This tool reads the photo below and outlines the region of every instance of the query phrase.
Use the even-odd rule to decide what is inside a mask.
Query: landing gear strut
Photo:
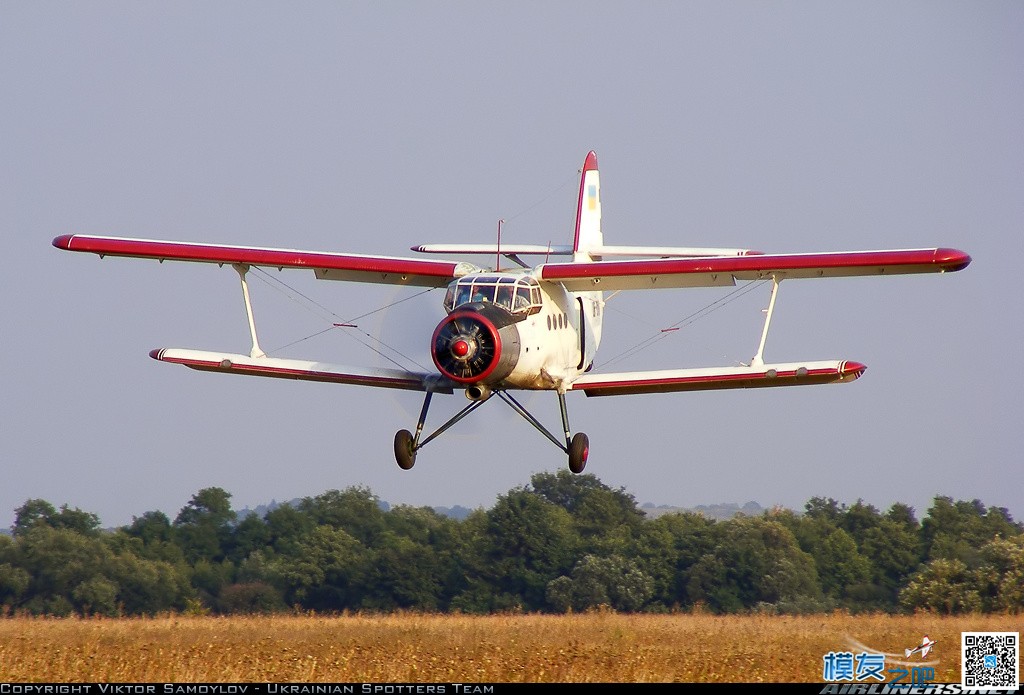
[[[427,391],[414,434],[408,430],[400,430],[395,434],[394,445],[395,457],[399,467],[405,470],[411,469],[415,463],[417,451],[491,398],[496,395],[555,445],[568,455],[569,470],[575,474],[581,473],[585,468],[589,453],[589,438],[582,431],[571,436],[564,393],[558,392],[559,403],[564,435],[564,444],[543,425],[512,396],[504,391],[496,391],[472,389],[466,391],[472,402],[457,413],[434,432],[420,441],[432,395]]]

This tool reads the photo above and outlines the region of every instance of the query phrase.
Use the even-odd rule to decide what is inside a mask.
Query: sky
[[[566,456],[500,403],[492,402],[420,452],[414,470],[400,471],[391,452],[395,430],[414,427],[422,395],[397,391],[203,373],[149,359],[151,348],[176,347],[246,352],[250,342],[237,275],[230,268],[66,253],[50,246],[56,235],[79,233],[403,256],[417,243],[492,242],[501,218],[503,242],[571,243],[579,169],[591,149],[601,168],[604,235],[607,244],[743,247],[778,253],[951,246],[969,252],[974,262],[959,274],[791,281],[782,285],[765,353],[766,361],[852,359],[868,365],[864,377],[849,385],[597,398],[569,394],[570,424],[591,437],[588,472],[644,503],[679,506],[753,501],[800,510],[812,496],[874,505],[911,504],[921,519],[937,495],[1003,507],[1024,521],[1024,399],[1015,372],[1024,339],[1020,262],[1024,245],[1024,5],[1016,2],[524,2],[218,2],[41,2],[0,4],[0,229],[4,250],[0,379],[0,528],[13,524],[16,508],[34,497],[95,513],[110,527],[157,509],[173,517],[203,487],[223,487],[236,509],[363,485],[391,504],[490,507],[501,494],[566,466]],[[427,367],[429,335],[443,316],[441,292],[314,280],[311,273],[275,271],[250,283],[261,343],[273,355],[384,367],[382,344]],[[596,368],[616,371],[738,364],[755,353],[770,289],[762,286],[674,333],[659,332],[723,298],[721,288],[621,293],[609,302]],[[560,426],[555,395],[536,392],[523,400],[553,430]],[[457,395],[434,398],[428,429],[466,403]],[[357,323],[363,343],[328,327],[339,318]]]

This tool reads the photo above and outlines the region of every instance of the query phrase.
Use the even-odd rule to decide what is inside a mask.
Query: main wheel
[[[574,435],[569,446],[569,468],[572,473],[577,474],[581,473],[585,468],[589,452],[589,440],[586,434],[581,432]]]
[[[411,432],[403,429],[398,431],[395,436],[394,443],[394,449],[396,460],[400,468],[407,470],[412,468],[415,463],[416,453],[413,447],[414,438]]]

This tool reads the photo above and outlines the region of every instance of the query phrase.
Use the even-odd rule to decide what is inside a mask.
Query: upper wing
[[[453,279],[477,270],[472,264],[446,261],[428,261],[417,259],[281,249],[206,244],[84,235],[65,235],[55,238],[52,243],[55,247],[66,250],[95,253],[101,256],[119,256],[199,262],[250,265],[283,268],[301,268],[313,270],[317,278],[323,279],[432,287],[443,287]]]
[[[971,262],[970,255],[955,249],[935,248],[931,249],[858,251],[847,252],[719,256],[699,258],[680,258],[545,264],[540,267],[539,279],[562,283],[569,291],[647,289],[731,285],[737,280],[755,280],[774,277],[778,279],[834,277],[959,271]]]
[[[857,378],[866,370],[865,365],[851,361],[815,361],[730,367],[696,368],[603,374],[597,373],[583,374],[572,383],[570,390],[582,391],[588,396],[601,396],[685,391],[808,385],[849,382]]]

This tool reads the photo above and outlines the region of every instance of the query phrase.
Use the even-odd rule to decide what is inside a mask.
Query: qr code
[[[962,686],[966,688],[987,689],[1019,689],[1020,685],[1019,671],[1020,657],[1020,632],[962,632]]]

